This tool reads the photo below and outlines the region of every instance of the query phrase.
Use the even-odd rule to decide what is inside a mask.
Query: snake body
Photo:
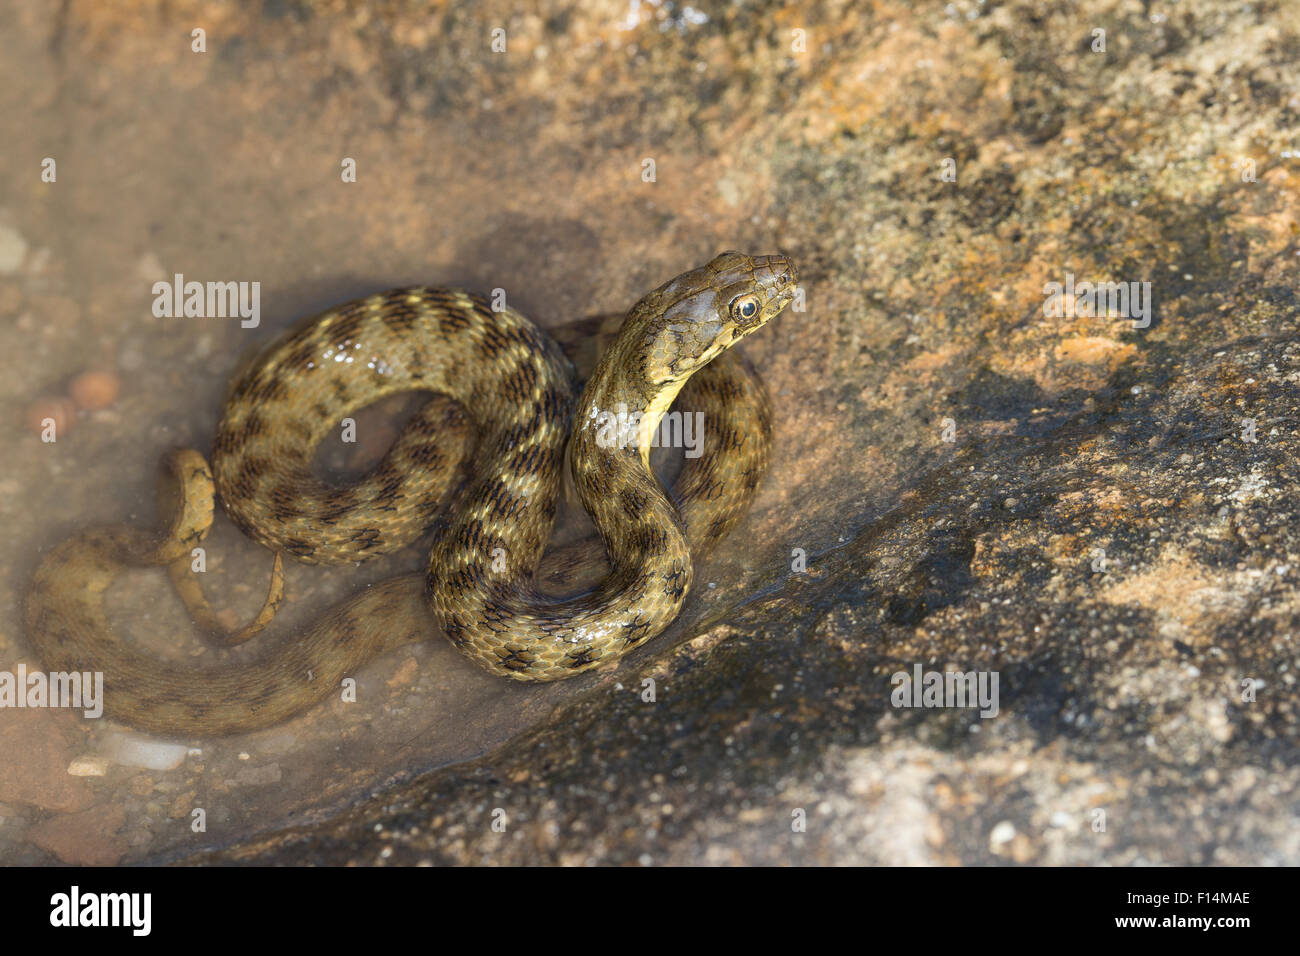
[[[28,636],[48,669],[103,672],[107,715],[143,729],[171,735],[222,735],[272,726],[310,707],[379,653],[442,630],[458,650],[495,673],[525,681],[559,680],[614,661],[664,630],[678,615],[691,588],[693,561],[719,542],[746,507],[767,464],[770,424],[763,386],[730,346],[768,322],[793,298],[796,272],[789,258],[726,253],[654,290],[632,308],[580,394],[574,367],[557,342],[522,315],[457,289],[400,289],[339,306],[301,325],[273,345],[233,383],[215,440],[211,468],[197,450],[176,451],[165,459],[180,495],[169,527],[160,534],[120,524],[86,531],[56,546],[40,562],[25,604]],[[447,512],[423,574],[394,577],[333,608],[300,634],[256,658],[199,670],[155,657],[111,633],[102,599],[114,580],[130,568],[184,562],[212,524],[214,487],[231,519],[257,542],[310,563],[351,563],[414,542],[438,517],[472,447],[472,476]],[[350,487],[331,487],[311,475],[312,453],[349,413],[396,391],[434,391],[455,401],[431,401],[408,423],[380,464]],[[604,543],[610,571],[594,588],[576,597],[556,598],[537,587],[537,573],[561,496],[566,449],[574,489]],[[680,391],[683,405],[705,412],[705,453],[686,460],[669,497],[649,467],[650,437]],[[610,435],[613,415],[633,426]]]

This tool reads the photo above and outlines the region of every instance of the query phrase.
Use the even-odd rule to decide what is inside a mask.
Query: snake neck
[[[648,463],[652,441],[664,416],[684,384],[684,378],[657,386],[646,383],[633,364],[620,360],[620,343],[615,344],[589,380],[578,403],[569,450],[569,464],[582,505],[596,520],[603,515],[612,531],[614,522],[642,521],[642,509],[652,508],[673,526],[680,526],[680,520]],[[625,540],[621,533],[613,537],[601,531],[612,561],[620,557],[619,542]],[[619,496],[627,499],[620,508],[610,508]],[[638,560],[645,555],[627,554],[628,560]]]
[[[645,385],[623,350],[632,346],[617,341],[592,375],[579,402],[569,441],[569,461],[575,489],[604,543],[612,572],[592,592],[561,600],[542,593],[532,584],[554,511],[559,472],[525,500],[512,499],[509,518],[502,512],[500,495],[489,480],[479,485],[431,558],[427,586],[432,609],[452,642],[462,651],[494,671],[523,680],[553,680],[615,658],[661,632],[679,615],[692,583],[691,553],[683,519],[646,463],[650,434],[675,394]],[[484,473],[510,474],[510,442],[490,443],[492,461],[483,461]],[[504,570],[494,566],[492,554],[508,556]],[[530,513],[544,512],[544,520],[520,520]]]
[[[571,461],[577,461],[587,454],[597,455],[603,451],[631,452],[640,460],[639,470],[651,475],[649,459],[652,442],[662,420],[686,382],[686,378],[675,379],[660,385],[650,385],[634,370],[614,359],[619,350],[614,347],[609,358],[597,368],[583,392],[576,415],[574,438],[576,447],[571,446]],[[623,455],[609,455],[602,459],[607,468],[619,472],[628,467]]]

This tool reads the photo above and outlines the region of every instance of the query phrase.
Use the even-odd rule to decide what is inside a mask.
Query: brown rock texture
[[[920,864],[1300,864],[1300,720],[1295,701],[1300,600],[1300,8],[1290,2],[994,2],[664,3],[412,4],[276,0],[250,5],[72,2],[57,8],[5,5],[2,32],[25,53],[0,64],[0,135],[28,145],[0,154],[0,220],[24,243],[0,289],[3,400],[18,410],[1,438],[22,452],[0,482],[14,551],[0,565],[0,601],[12,613],[35,553],[90,520],[147,519],[146,464],[172,444],[209,442],[227,378],[247,352],[298,317],[363,293],[412,282],[507,290],[511,303],[548,326],[627,307],[649,288],[727,248],[791,254],[807,300],[745,343],[774,397],[775,456],[751,516],[699,573],[692,605],[676,626],[611,673],[529,692],[478,681],[438,647],[407,650],[359,681],[366,713],[336,703],[279,736],[205,748],[202,761],[158,776],[217,820],[204,843],[142,839],[131,858],[199,863]],[[158,273],[262,281],[264,326],[152,317],[148,277]],[[121,396],[52,449],[22,430],[20,409],[88,367],[120,370]],[[962,707],[895,707],[893,676],[916,668],[998,675],[997,716]],[[123,800],[130,831],[153,832],[176,798],[133,798],[113,771],[92,781],[98,800]],[[290,591],[305,616],[357,582],[297,576]],[[281,773],[274,787],[236,787],[236,746]],[[1092,302],[1087,284],[1123,283],[1129,299]],[[0,634],[0,668],[22,652],[22,634]],[[159,618],[141,638],[164,646],[175,630]],[[38,179],[44,155],[59,160],[56,189]],[[226,564],[263,571],[266,557],[249,551]],[[207,53],[190,51],[193,27],[207,29]],[[1082,293],[1052,308],[1053,283]],[[339,180],[344,158],[356,160],[357,182]]]
[[[62,811],[79,810],[87,806],[93,798],[84,781],[68,774],[68,767],[76,756],[76,734],[72,722],[63,715],[41,710],[14,710],[5,712],[0,722],[0,766],[6,769],[0,776],[0,801],[22,803],[38,809]]]
[[[33,844],[52,853],[62,862],[82,866],[107,866],[115,864],[120,860],[126,848],[124,841],[117,834],[125,821],[125,810],[120,806],[107,806],[74,813],[55,816],[33,826],[28,834]]]

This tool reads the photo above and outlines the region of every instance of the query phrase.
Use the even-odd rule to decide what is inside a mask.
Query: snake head
[[[645,347],[645,379],[653,386],[680,384],[695,371],[776,316],[794,298],[798,271],[788,257],[776,255],[754,257],[728,250],[701,267],[680,275],[653,292],[635,306],[629,317]]]

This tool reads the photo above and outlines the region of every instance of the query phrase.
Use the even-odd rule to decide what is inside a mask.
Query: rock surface
[[[234,215],[185,236],[187,211],[96,269],[110,289],[148,254],[172,268],[239,275],[235,250],[251,242],[282,287],[305,289],[279,303],[287,316],[361,290],[338,268],[372,281],[447,281],[488,290],[507,277],[516,303],[545,322],[624,307],[652,285],[726,247],[790,253],[798,262],[808,302],[746,343],[774,395],[776,456],[750,519],[700,574],[694,611],[619,669],[546,696],[510,723],[519,696],[474,711],[475,756],[428,741],[422,770],[310,825],[240,833],[199,854],[177,843],[152,858],[207,863],[485,863],[1300,864],[1300,715],[1295,708],[1300,569],[1300,14],[1293,3],[972,2],[686,5],[552,2],[531,15],[492,1],[465,11],[277,0],[257,14],[196,4],[78,5],[58,24],[9,13],[32,36],[55,30],[73,76],[74,49],[137,91],[154,69],[192,106],[256,116],[214,167],[204,132],[174,141],[168,168],[186,170],[200,196],[278,210],[280,237]],[[997,716],[962,707],[894,707],[892,676],[919,668],[998,675]],[[112,338],[119,364],[192,370],[236,341],[237,329]],[[1049,283],[1138,283],[1127,310],[1050,309]],[[23,198],[10,210],[33,246],[48,245],[36,207]],[[319,186],[352,154],[362,173],[351,194]],[[206,23],[206,58],[160,42]],[[103,207],[103,192],[72,180],[63,201]],[[381,676],[395,690],[413,678],[406,653]],[[225,365],[193,397],[212,409]],[[84,77],[52,94],[74,102],[93,88]],[[490,30],[506,29],[507,52],[492,54]]]

